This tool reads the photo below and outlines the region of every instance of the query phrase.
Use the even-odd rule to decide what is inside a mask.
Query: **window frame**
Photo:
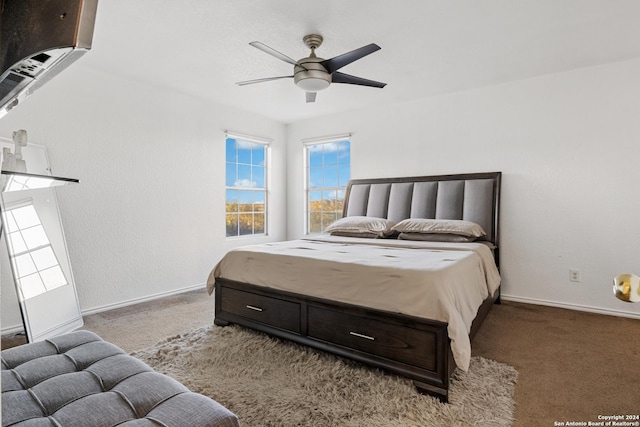
[[[269,174],[270,176],[271,139],[233,132],[226,131],[225,136],[225,239],[233,239],[263,236],[267,236],[269,232],[269,216],[268,214],[270,185]],[[227,224],[226,222],[229,215],[233,213],[227,210],[228,206],[228,199],[227,195],[229,191],[238,191],[238,202],[240,205],[240,192],[256,191],[263,192],[264,196],[263,211],[255,211],[255,201],[252,200],[253,207],[251,211],[245,211],[237,210],[238,222],[237,235],[228,235]],[[247,166],[251,168],[258,166],[264,166],[264,186],[262,187],[227,185],[227,168],[230,163],[235,163],[236,169],[240,166]],[[249,163],[240,162],[236,156],[235,162],[229,162],[227,150],[229,138],[265,148],[264,149],[264,156],[263,165],[257,164],[253,164],[253,148],[251,151],[251,158]],[[255,215],[257,213],[262,213],[264,217],[264,222],[263,231],[256,233],[255,228],[255,224],[252,219],[252,228],[251,233],[241,234],[240,217],[242,213]]]
[[[18,291],[18,300],[23,302],[59,288],[70,284],[57,256],[32,198],[22,200],[6,205],[2,213],[3,230],[7,243],[10,261],[14,273]],[[24,209],[31,211],[31,223],[21,224],[24,220],[19,220],[18,211]],[[42,265],[47,260],[40,256],[33,256],[48,250],[49,254],[48,264]],[[37,277],[38,289],[33,285],[33,277]],[[24,267],[31,268],[25,272]],[[54,275],[47,273],[54,271]],[[31,237],[25,237],[30,233]],[[34,235],[32,231],[37,231]]]
[[[344,198],[348,182],[351,178],[351,155],[352,149],[351,133],[341,135],[303,140],[303,162],[304,178],[303,182],[304,200],[304,229],[303,231],[305,235],[314,235],[322,233],[330,223],[324,225],[321,221],[320,231],[311,231],[311,215],[314,211],[310,210],[311,195],[312,191],[318,191],[322,192],[329,191],[335,191],[342,194],[342,198],[336,197],[336,201],[342,200],[342,207],[344,202]],[[344,142],[348,143],[349,151],[349,178],[345,184],[340,186],[339,169],[336,186],[326,187],[311,187],[311,168],[316,166],[310,165],[310,154],[313,147],[322,146],[333,143],[342,143]],[[334,221],[342,217],[342,209],[327,212],[336,212],[336,217]],[[338,159],[335,165],[338,168],[346,163],[340,163]],[[326,166],[323,159],[322,169]],[[325,212],[321,210],[320,213]]]

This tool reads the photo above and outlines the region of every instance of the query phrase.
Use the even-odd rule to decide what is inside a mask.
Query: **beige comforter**
[[[468,333],[482,301],[499,287],[500,277],[489,246],[481,243],[446,243],[398,240],[365,239],[320,235],[322,236],[297,240],[246,246],[232,250],[217,264],[209,276],[207,283],[209,294],[213,292],[217,277],[368,307],[446,322],[456,364],[466,372],[470,363],[471,347]]]

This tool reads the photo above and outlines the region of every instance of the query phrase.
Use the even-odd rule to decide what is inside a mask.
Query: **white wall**
[[[77,63],[66,70],[38,91],[0,121],[0,135],[9,138],[14,130],[27,129],[30,142],[47,146],[54,175],[80,178],[81,184],[57,189],[58,198],[81,307],[86,313],[143,298],[203,285],[211,269],[226,251],[237,245],[282,240],[286,237],[286,159],[285,126],[263,117],[100,73]],[[225,199],[224,195],[225,129],[273,139],[271,162],[270,224],[268,237],[246,238],[231,240],[225,238]],[[13,283],[7,279],[9,265],[2,247],[2,326],[5,331],[21,324]]]
[[[302,155],[301,139],[348,132],[352,132],[352,178],[426,175],[488,171],[503,171],[501,213],[501,266],[504,298],[635,317],[640,317],[640,306],[621,302],[612,296],[612,278],[619,273],[632,272],[640,275],[640,166],[640,60],[633,60],[411,102],[294,123],[287,128],[288,156],[288,238],[301,237],[303,228]],[[569,282],[569,268],[581,269],[581,283]]]
[[[354,178],[422,175],[499,170],[503,172],[501,261],[504,297],[509,299],[640,317],[640,306],[622,303],[611,296],[611,278],[621,272],[640,272],[640,258],[634,242],[640,241],[640,193],[637,161],[640,149],[640,59],[406,103],[299,122],[286,126],[253,114],[120,79],[74,64],[0,121],[0,136],[9,137],[14,129],[28,129],[30,141],[48,146],[54,174],[79,178],[81,185],[62,188],[57,193],[82,309],[87,312],[203,284],[212,266],[225,252],[236,245],[301,237],[303,228],[302,139],[352,132],[352,174]],[[224,129],[273,138],[269,237],[228,240],[224,238]],[[3,330],[19,326],[20,318],[13,286],[6,278],[9,268],[2,252],[1,322]],[[582,283],[569,282],[569,268],[581,269]]]

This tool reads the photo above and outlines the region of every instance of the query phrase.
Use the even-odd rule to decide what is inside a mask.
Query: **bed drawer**
[[[221,311],[241,316],[245,318],[260,322],[270,326],[298,333],[300,333],[300,304],[298,303],[256,294],[225,287],[222,286]]]
[[[402,325],[380,321],[341,312],[337,310],[308,306],[308,336],[335,344],[387,358],[410,365],[433,371],[438,370],[433,350],[436,346],[436,334],[429,331],[416,329]]]

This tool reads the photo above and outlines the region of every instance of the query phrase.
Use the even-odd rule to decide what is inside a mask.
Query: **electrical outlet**
[[[570,269],[569,272],[570,281],[575,282],[580,282],[581,280],[580,270],[578,269]]]

